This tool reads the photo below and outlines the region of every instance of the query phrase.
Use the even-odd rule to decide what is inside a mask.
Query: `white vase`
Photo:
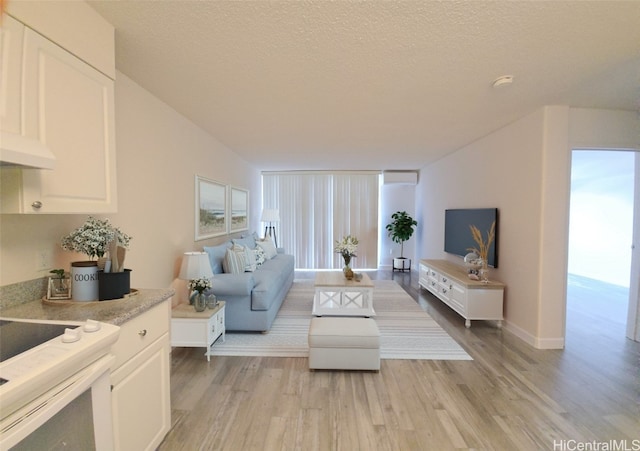
[[[72,293],[72,299],[76,301],[97,301],[99,296],[98,268],[96,261],[80,261],[71,263]]]

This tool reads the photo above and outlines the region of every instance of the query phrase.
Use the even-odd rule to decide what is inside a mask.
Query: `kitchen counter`
[[[134,295],[126,298],[106,301],[81,302],[77,301],[64,301],[57,305],[50,305],[41,299],[2,309],[0,316],[5,319],[23,319],[69,321],[83,321],[90,319],[113,324],[119,326],[150,309],[154,306],[166,300],[175,294],[175,290],[168,288],[166,289],[141,289]]]

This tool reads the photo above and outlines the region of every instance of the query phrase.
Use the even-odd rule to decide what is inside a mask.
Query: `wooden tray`
[[[107,302],[120,301],[128,299],[138,294],[138,289],[131,289],[130,293],[121,298],[109,300],[95,301],[77,301],[70,299],[62,299],[58,300],[54,299],[49,299],[45,296],[42,300],[43,304],[48,305],[64,306],[75,305],[77,306],[82,305],[95,305],[101,303]]]

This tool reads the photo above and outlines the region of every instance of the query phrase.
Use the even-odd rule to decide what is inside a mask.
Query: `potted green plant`
[[[54,269],[49,272],[54,276],[50,276],[49,279],[47,294],[47,299],[70,299],[71,295],[70,288],[71,287],[69,275],[64,269]]]
[[[416,221],[404,211],[399,211],[391,215],[392,220],[393,221],[386,225],[386,229],[393,242],[401,244],[401,254],[399,258],[393,258],[393,270],[397,269],[401,271],[410,270],[411,266],[411,259],[403,257],[403,246],[404,242],[410,239],[414,232],[414,227],[418,225]]]

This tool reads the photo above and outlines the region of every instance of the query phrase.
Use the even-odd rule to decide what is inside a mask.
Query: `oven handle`
[[[112,423],[111,416],[111,400],[109,390],[109,370],[115,360],[113,355],[109,354],[97,360],[20,409],[4,418],[0,423],[0,449],[4,450],[13,447],[37,429],[88,389],[95,385],[96,391],[92,390],[92,402],[94,413],[94,426],[97,422],[96,413],[96,402],[101,403],[101,411],[109,414],[101,416],[100,420],[105,428],[95,431],[96,449],[113,449]],[[107,395],[103,392],[106,387]],[[104,406],[106,401],[109,406]],[[103,433],[99,431],[109,431]]]

